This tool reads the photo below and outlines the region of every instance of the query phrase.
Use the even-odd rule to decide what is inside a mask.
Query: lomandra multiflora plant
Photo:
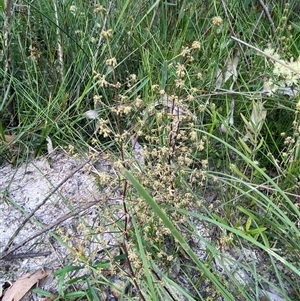
[[[134,280],[135,285],[139,290],[139,281],[144,277],[145,272],[137,239],[142,240],[143,251],[148,261],[153,260],[164,272],[168,272],[178,254],[179,243],[170,235],[170,230],[123,176],[124,168],[128,169],[149,193],[181,234],[188,240],[191,234],[186,217],[179,213],[179,209],[188,209],[197,212],[201,209],[202,201],[199,193],[206,182],[206,171],[208,167],[205,151],[209,139],[204,135],[199,134],[196,129],[199,116],[203,115],[205,109],[202,104],[195,108],[195,99],[198,89],[191,86],[191,76],[197,80],[201,77],[201,73],[193,74],[188,72],[196,53],[200,51],[201,45],[197,40],[189,46],[182,49],[166,67],[170,80],[163,90],[159,84],[152,85],[149,99],[145,99],[133,91],[138,90],[141,82],[135,74],[129,74],[124,84],[117,81],[118,63],[109,45],[114,36],[111,29],[102,32],[101,36],[105,39],[109,53],[106,61],[107,73],[102,74],[94,70],[94,81],[103,94],[94,96],[94,102],[95,110],[86,112],[86,116],[96,120],[96,127],[94,144],[97,144],[97,139],[112,139],[119,150],[119,156],[113,158],[115,169],[118,173],[118,177],[103,173],[99,175],[99,184],[112,186],[121,184],[123,202],[122,206],[123,214],[122,221],[117,223],[120,233],[118,239],[122,249],[126,256],[129,264],[129,273]],[[138,238],[132,224],[133,216],[139,233]],[[105,99],[106,95],[113,95],[109,103]],[[108,114],[102,114],[100,110],[108,112]]]

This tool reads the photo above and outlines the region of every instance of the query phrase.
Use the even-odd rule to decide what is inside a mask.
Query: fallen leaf
[[[48,154],[51,154],[53,151],[54,150],[53,147],[52,141],[50,137],[48,135],[46,138],[47,144],[47,148]]]
[[[224,77],[224,81],[223,78],[223,74],[222,70],[218,69],[217,73],[216,84],[215,90],[220,89],[223,83],[224,85],[233,75],[233,80],[230,90],[232,90],[232,87],[235,82],[236,82],[238,73],[237,72],[237,67],[239,59],[239,51],[237,50],[235,50],[233,56],[233,58],[230,57],[226,59],[225,64],[226,71]]]
[[[17,135],[13,134],[11,135],[4,135],[4,141],[8,143],[12,143],[16,136]]]
[[[33,273],[28,273],[19,278],[11,287],[7,290],[2,299],[2,301],[18,301],[36,284],[42,279],[46,277],[51,274],[51,270],[49,269],[43,269],[37,271]]]
[[[99,115],[97,111],[93,110],[89,110],[85,112],[84,115],[85,116],[90,119],[94,119],[98,118],[98,114]]]

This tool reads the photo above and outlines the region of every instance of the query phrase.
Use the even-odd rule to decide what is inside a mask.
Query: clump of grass
[[[27,12],[14,19],[11,26],[12,40],[20,50],[13,53],[12,60],[18,72],[8,74],[15,93],[5,99],[15,102],[18,115],[19,127],[10,125],[6,105],[2,106],[4,117],[0,133],[2,138],[7,134],[16,133],[14,144],[18,143],[39,155],[45,150],[46,138],[50,137],[55,145],[96,152],[109,143],[114,143],[109,155],[118,174],[100,173],[98,180],[102,187],[121,187],[122,203],[105,209],[101,218],[109,224],[122,254],[112,256],[107,249],[108,260],[95,267],[96,254],[73,253],[74,257],[88,268],[89,275],[78,280],[88,283],[89,290],[76,296],[91,296],[110,283],[112,276],[119,273],[127,279],[141,300],[176,300],[182,298],[190,300],[211,300],[221,297],[225,300],[251,300],[261,298],[267,285],[288,300],[294,300],[299,279],[299,242],[298,161],[299,111],[298,94],[287,96],[278,93],[279,88],[297,91],[299,83],[296,36],[297,4],[291,1],[283,6],[278,2],[267,14],[265,6],[238,1],[203,2],[199,3],[184,0],[176,2],[148,1],[131,6],[130,1],[109,2],[104,6],[65,1],[49,3],[42,9],[41,4],[24,5],[23,9]],[[256,251],[260,260],[269,262],[270,270],[267,274],[251,261],[247,263],[244,257],[239,261],[232,254],[241,250]],[[20,153],[5,142],[1,146],[1,152],[11,159]],[[102,227],[93,230],[85,225],[96,240],[109,230]],[[192,244],[203,247],[201,260]],[[281,52],[279,65],[269,57]],[[26,29],[26,39],[17,25],[19,21]],[[62,283],[68,273],[63,269],[59,274]],[[241,281],[237,276],[237,271],[250,279]],[[185,287],[176,279],[184,275]],[[237,40],[244,40],[254,47],[247,47]],[[262,54],[252,48],[269,49]],[[45,25],[52,29],[47,33],[42,32]],[[296,70],[284,69],[283,64]],[[124,299],[131,297],[123,291]],[[236,259],[235,269],[230,267]],[[208,194],[215,196],[209,201]],[[60,286],[60,295],[65,293]],[[109,271],[104,277],[103,270]]]

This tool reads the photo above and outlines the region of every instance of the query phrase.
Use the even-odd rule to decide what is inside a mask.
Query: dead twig
[[[248,47],[253,49],[262,55],[280,64],[286,68],[292,71],[297,74],[300,74],[299,70],[297,70],[290,66],[282,60],[279,59],[271,55],[270,55],[256,47],[235,37],[233,36],[231,36],[231,38],[239,43],[246,45]]]
[[[45,252],[28,252],[24,253],[10,254],[8,255],[4,258],[2,259],[9,261],[7,260],[12,260],[28,258],[43,257],[48,256],[52,253],[49,251]]]
[[[154,11],[149,27],[149,33],[153,25],[157,14],[159,9],[159,5],[160,3],[159,0],[156,4]]]
[[[258,0],[268,20],[270,24],[272,30],[273,36],[274,36],[276,40],[276,44],[279,52],[280,49],[280,46],[277,35],[276,34],[276,29],[272,18],[269,12],[269,10],[267,6],[266,6],[262,0]]]
[[[229,23],[230,28],[233,36],[236,37],[237,37],[235,33],[234,27],[233,26],[230,20],[230,18],[228,14],[227,8],[225,3],[224,0],[222,0],[222,3],[226,17]],[[244,59],[247,65],[247,67],[249,71],[251,70],[250,65],[244,50],[243,49],[239,43],[239,47],[241,51],[243,54]]]
[[[79,215],[82,212],[99,203],[98,199],[97,201],[92,202],[86,206],[82,208],[80,208],[72,212],[67,214],[60,218],[52,224],[41,230],[36,232],[30,237],[24,240],[9,250],[5,251],[4,252],[0,254],[0,260],[4,259],[6,257],[10,254],[14,252],[35,238],[45,233],[61,223],[72,217]]]

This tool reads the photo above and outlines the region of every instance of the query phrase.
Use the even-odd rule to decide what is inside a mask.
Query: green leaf
[[[4,0],[0,0],[0,10],[3,12],[5,12],[5,5]]]
[[[96,301],[100,301],[100,300],[94,288],[94,287],[91,286],[89,280],[88,282],[88,289],[89,293],[92,298],[91,300]]]
[[[63,285],[65,281],[66,274],[70,272],[75,271],[82,269],[84,268],[80,266],[67,266],[59,270],[54,273],[54,276],[58,276],[59,277],[58,282],[58,286],[57,291],[58,289],[59,294],[63,296],[64,294]]]
[[[256,148],[256,151],[260,149],[259,148],[263,145],[264,139],[263,137],[262,137],[259,143]]]
[[[218,221],[226,225],[228,225],[228,222],[226,221],[222,218],[216,214],[212,212],[213,213],[211,213],[214,218]]]
[[[249,123],[251,122],[248,122],[245,116],[241,113],[240,114],[240,115],[246,127],[247,128],[251,130],[252,132],[253,129],[251,124]]]
[[[246,226],[246,230],[248,233],[252,222],[252,221],[251,217],[248,217],[246,224],[245,228]]]
[[[145,77],[144,79],[140,81],[138,86],[136,87],[134,87],[134,89],[131,95],[130,94],[130,98],[131,98],[138,94],[138,92],[142,90],[147,83],[148,83],[150,79],[149,77]]]
[[[239,138],[239,140],[241,144],[245,151],[246,150],[250,155],[252,152],[245,142],[242,138]]]
[[[34,292],[39,295],[46,297],[51,297],[51,298],[53,297],[53,293],[49,292],[39,288],[35,288],[37,289],[33,289],[33,293]]]
[[[250,181],[245,174],[240,171],[236,166],[237,165],[231,164],[230,165],[230,169],[237,175],[243,179],[247,181]]]
[[[256,216],[250,211],[243,207],[239,206],[237,206],[237,209],[245,214],[253,220],[258,221],[259,221],[259,218]]]
[[[134,216],[132,219],[132,223],[134,227],[137,240],[139,248],[139,253],[141,257],[143,263],[143,267],[145,272],[146,277],[149,290],[150,290],[151,296],[151,300],[155,301],[157,299],[153,285],[153,281],[151,276],[149,264],[145,253],[144,248],[138,226],[135,221]]]
[[[71,292],[64,295],[65,298],[71,298],[69,299],[73,298],[77,298],[86,296],[86,293],[83,291],[77,291],[75,292]]]
[[[254,235],[260,234],[265,231],[266,231],[267,228],[265,227],[260,227],[256,229],[252,229],[248,231],[249,234]]]
[[[87,277],[87,275],[82,275],[84,276],[74,277],[73,277],[66,282],[69,286],[70,285],[72,284],[81,282],[86,281]]]
[[[73,271],[77,271],[81,269],[83,269],[83,267],[81,266],[65,266],[65,267],[59,270],[54,273],[54,276],[61,276]]]
[[[1,120],[0,121],[0,140],[1,140],[5,141],[5,137],[4,130]]]

